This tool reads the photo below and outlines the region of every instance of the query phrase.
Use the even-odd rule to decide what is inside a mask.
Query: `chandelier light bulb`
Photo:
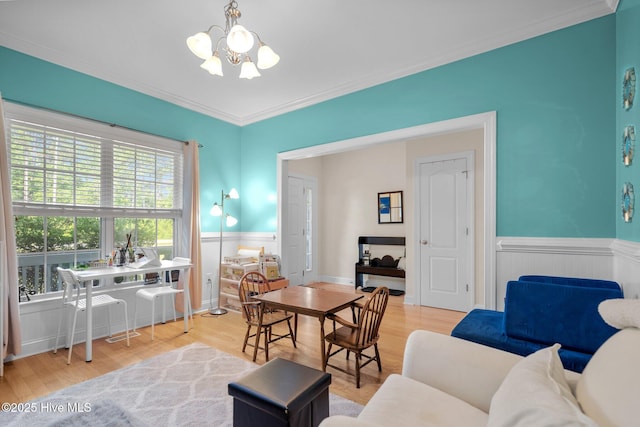
[[[274,66],[279,62],[280,58],[270,47],[260,42],[260,47],[258,51],[258,56],[257,67],[260,69],[268,69]]]
[[[207,33],[199,32],[192,36],[187,39],[187,45],[193,54],[194,54],[200,58],[205,60],[212,56],[212,42],[210,37]]]
[[[255,65],[247,55],[246,60],[242,63],[241,72],[238,78],[251,80],[255,77],[260,77],[261,75]]]
[[[226,40],[229,48],[235,52],[240,53],[246,53],[253,47],[254,43],[254,39],[252,34],[244,27],[242,25],[236,24],[230,30]]]
[[[204,63],[200,67],[206,70],[211,74],[216,75],[223,76],[222,65],[221,61],[219,57],[218,50],[213,55],[206,59]]]

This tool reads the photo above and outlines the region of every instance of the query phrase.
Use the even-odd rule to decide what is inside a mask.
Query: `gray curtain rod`
[[[173,140],[187,145],[190,141],[184,141],[178,140],[161,135],[140,130],[124,126],[119,125],[115,123],[110,123],[95,119],[71,113],[59,111],[53,109],[32,104],[7,98],[1,98],[4,100],[13,103],[54,113],[62,114],[81,119],[90,121],[111,127],[115,127],[132,131],[145,134],[156,137]],[[198,143],[198,148],[203,148],[204,146]]]

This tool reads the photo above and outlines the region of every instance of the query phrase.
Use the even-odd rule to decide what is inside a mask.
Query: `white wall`
[[[319,230],[319,276],[339,278],[350,283],[354,283],[354,266],[358,259],[358,237],[363,235],[380,236],[406,236],[405,224],[378,224],[377,208],[379,192],[398,191],[405,191],[405,143],[395,143],[376,146],[366,150],[361,150],[327,156],[323,156],[323,173],[319,180],[320,191]],[[372,256],[384,256],[373,252]],[[380,250],[372,246],[372,250]]]

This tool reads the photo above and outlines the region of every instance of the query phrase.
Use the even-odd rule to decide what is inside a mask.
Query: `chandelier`
[[[224,8],[226,22],[225,29],[217,25],[211,25],[207,31],[199,32],[187,39],[187,47],[198,57],[205,60],[200,66],[213,75],[223,76],[222,65],[220,53],[221,49],[229,62],[233,65],[242,64],[239,78],[251,79],[260,76],[258,69],[269,69],[278,63],[280,58],[270,47],[263,43],[257,33],[248,30],[237,22],[241,14],[237,7],[237,2],[232,0]],[[259,47],[257,54],[257,69],[248,53],[254,46],[254,34],[258,41]],[[220,30],[223,34],[217,39],[214,51],[210,32],[215,29]]]

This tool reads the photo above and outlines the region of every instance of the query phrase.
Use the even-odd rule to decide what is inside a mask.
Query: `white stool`
[[[178,294],[184,293],[184,289],[178,289],[173,287],[174,283],[179,283],[172,281],[171,272],[168,272],[169,276],[169,280],[168,285],[163,277],[161,286],[151,287],[141,289],[136,292],[136,300],[134,314],[134,322],[133,331],[136,331],[138,298],[152,302],[151,303],[151,339],[154,340],[155,308],[155,301],[161,297],[174,297]],[[166,300],[169,298],[162,298],[162,323],[165,324]],[[190,299],[188,302],[188,312],[183,315],[189,316],[193,319]],[[190,260],[186,258],[180,258],[176,257],[173,261],[183,261],[190,262]],[[173,304],[174,323],[176,320],[176,315],[175,304]]]

